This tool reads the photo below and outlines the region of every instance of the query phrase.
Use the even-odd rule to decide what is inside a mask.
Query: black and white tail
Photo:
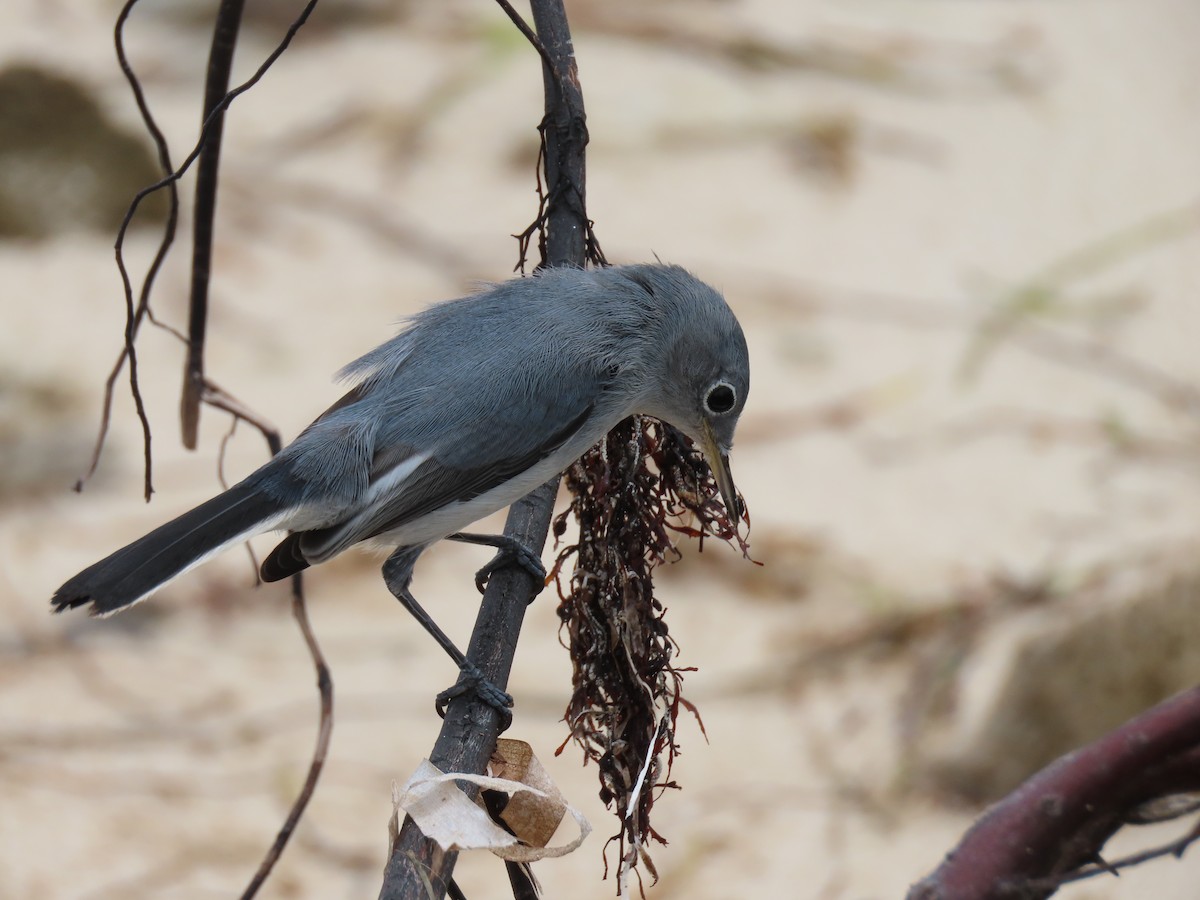
[[[291,511],[268,494],[251,478],[160,527],[84,570],[60,587],[51,601],[55,612],[90,604],[92,615],[107,615],[138,602],[180,575],[234,544],[279,526]]]

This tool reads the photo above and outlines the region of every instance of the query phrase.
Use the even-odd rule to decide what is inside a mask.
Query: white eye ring
[[[704,398],[704,406],[707,412],[717,415],[721,415],[729,412],[734,409],[737,403],[737,394],[735,388],[727,382],[719,381],[709,387]]]

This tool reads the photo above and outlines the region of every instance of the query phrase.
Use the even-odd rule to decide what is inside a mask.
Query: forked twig
[[[131,391],[143,432],[144,462],[144,495],[148,501],[153,492],[150,425],[138,383],[136,340],[143,318],[151,317],[149,299],[153,282],[174,239],[178,204],[176,184],[200,155],[217,120],[235,99],[258,83],[277,59],[286,50],[317,4],[317,0],[310,0],[289,27],[284,37],[250,78],[226,94],[205,119],[195,145],[177,169],[171,169],[166,143],[151,114],[138,78],[129,63],[124,50],[124,25],[137,0],[127,0],[118,17],[114,37],[120,66],[130,84],[144,121],[158,148],[160,162],[168,175],[136,193],[119,227],[114,247],[116,263],[121,278],[126,308],[126,321],[123,349],[110,375],[103,403],[100,428],[89,469],[76,485],[78,491],[97,467],[111,419],[112,387],[127,357],[130,364],[130,381]],[[132,280],[125,262],[124,247],[127,232],[143,200],[163,188],[170,190],[171,210],[160,246],[143,282],[139,301],[135,306]]]

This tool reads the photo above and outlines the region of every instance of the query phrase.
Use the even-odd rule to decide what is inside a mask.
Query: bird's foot
[[[534,597],[545,588],[547,572],[538,554],[516,539],[503,535],[482,535],[462,533],[449,535],[449,539],[495,547],[499,551],[487,564],[476,572],[475,581],[478,590],[483,593],[492,575],[498,570],[510,565],[516,565],[528,572],[535,582]]]
[[[461,670],[460,678],[454,685],[438,694],[435,700],[435,709],[440,717],[445,718],[446,708],[452,700],[472,692],[477,698],[495,710],[500,716],[500,732],[505,731],[511,725],[513,700],[512,696],[495,685],[473,664],[469,664]]]

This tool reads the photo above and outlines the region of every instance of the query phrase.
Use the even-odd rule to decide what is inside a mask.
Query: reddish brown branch
[[[978,900],[1049,897],[1066,878],[1099,858],[1105,842],[1128,821],[1138,806],[1168,795],[1200,789],[1200,690],[1199,686],[1171,698],[1096,741],[1057,760],[987,811],[972,827],[936,871],[912,887],[908,900]]]

